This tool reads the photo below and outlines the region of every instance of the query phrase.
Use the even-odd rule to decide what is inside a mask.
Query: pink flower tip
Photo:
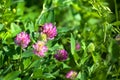
[[[18,34],[15,39],[15,43],[19,46],[23,47],[21,48],[26,48],[30,42],[30,38],[28,34],[24,32],[22,32]]]

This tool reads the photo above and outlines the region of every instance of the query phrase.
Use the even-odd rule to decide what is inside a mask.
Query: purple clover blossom
[[[56,26],[55,26],[51,23],[47,23],[43,25],[41,34],[46,34],[47,35],[47,39],[51,40],[55,38],[54,37],[57,35],[57,31]]]
[[[45,47],[45,42],[41,41],[39,41],[33,45],[34,51],[33,52],[37,55],[43,57],[46,55],[44,53],[48,51],[48,49],[46,45]]]
[[[80,50],[80,44],[78,43],[76,43],[76,48],[75,46],[76,50]]]
[[[62,49],[63,50],[58,50],[56,54],[53,56],[59,61],[63,61],[67,59],[68,58],[68,54],[66,50]]]
[[[24,32],[22,32],[18,34],[15,39],[15,43],[19,46],[23,47],[21,48],[26,48],[30,42],[30,38],[28,34]]]
[[[77,76],[77,72],[72,70],[70,71],[66,74],[66,78],[74,80],[76,77]]]

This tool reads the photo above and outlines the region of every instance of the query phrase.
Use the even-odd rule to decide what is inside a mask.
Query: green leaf
[[[33,73],[33,78],[41,78],[43,74],[42,69],[35,69]]]
[[[28,30],[29,30],[31,34],[33,31],[34,33],[34,25],[32,21],[31,22],[27,22],[25,27],[27,31]]]
[[[36,22],[38,25],[43,25],[45,23],[46,19],[46,17],[47,13],[46,13],[43,11],[42,11],[38,18]]]
[[[75,80],[80,80],[81,78],[81,72],[79,72]]]
[[[52,48],[52,42],[49,43],[49,40],[47,44],[49,50],[51,51],[55,51],[59,49],[62,49],[63,47],[63,45],[59,45],[57,42]],[[53,52],[53,54],[54,54],[54,53]]]
[[[44,73],[43,77],[44,76],[46,78],[55,78],[55,76],[54,76],[50,73]]]
[[[14,56],[13,54],[13,60],[16,60],[20,58],[20,55],[19,54],[15,54]]]
[[[11,63],[10,67],[9,65],[8,68],[2,73],[5,74],[11,69],[13,65]]]
[[[21,32],[21,30],[20,26],[16,25],[15,23],[11,23],[10,29],[11,28],[12,37],[16,36],[17,34]]]
[[[39,65],[40,65],[40,60],[35,60],[30,66],[29,68],[36,67]]]
[[[92,43],[90,43],[87,48],[88,50],[88,52],[92,52],[95,51],[95,45]]]
[[[81,80],[87,80],[87,76],[85,72],[83,70],[81,73]]]
[[[115,26],[120,26],[120,21],[117,21],[115,22],[111,24]]]
[[[53,74],[55,76],[59,75],[60,70],[59,69],[51,74]]]
[[[107,75],[107,68],[103,65],[105,64],[101,64],[101,66],[99,66],[96,68],[93,69],[95,70],[92,75],[93,77],[90,79],[95,80],[106,80],[107,76],[106,73]],[[97,76],[94,76],[95,75]]]
[[[63,65],[63,69],[68,68],[72,68],[70,66],[64,63],[62,63]]]
[[[58,33],[62,33],[67,32],[71,30],[73,29],[71,28],[65,27],[61,27],[59,28],[58,26]]]
[[[94,63],[99,63],[101,59],[99,53],[92,53],[91,52]]]
[[[31,60],[28,58],[23,61],[24,69],[25,69],[31,64]]]
[[[98,19],[94,18],[90,18],[88,21],[88,23],[93,25],[97,23],[98,23]]]
[[[12,35],[11,34],[10,30],[6,32],[2,32],[0,35],[0,36],[3,40],[4,41],[9,38],[11,38]],[[3,41],[3,43],[4,43],[4,42]]]
[[[70,38],[71,42],[70,40],[71,44],[71,52],[73,56],[74,60],[78,66],[77,59],[78,61],[79,57],[78,55],[75,51],[75,40],[72,34],[71,35],[71,40]]]
[[[22,53],[22,56],[23,58],[33,56],[34,54],[32,49],[30,49],[26,50],[26,51]]]
[[[3,26],[3,24],[0,24],[0,30],[2,30]]]
[[[2,79],[5,80],[13,80],[17,78],[18,75],[19,77],[20,72],[18,71],[14,71],[9,73]]]
[[[73,56],[75,53],[75,40],[72,34],[71,35],[71,52]]]
[[[0,68],[3,64],[4,57],[1,50],[0,52]]]
[[[49,23],[50,22],[54,22],[54,11],[52,10],[48,12],[46,22]]]
[[[16,80],[21,80],[21,78],[15,78],[17,79],[13,79]]]
[[[84,56],[81,58],[80,65],[83,65],[89,58],[89,56]]]
[[[25,6],[24,8],[25,4],[24,2],[19,2],[17,5],[17,15],[23,15],[24,14],[24,10]]]

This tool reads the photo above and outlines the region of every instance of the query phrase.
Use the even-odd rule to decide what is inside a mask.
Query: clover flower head
[[[51,23],[45,23],[42,28],[41,32],[42,34],[46,34],[47,35],[47,39],[50,40],[55,39],[53,38],[57,35],[57,31],[56,26],[55,26]]]
[[[28,34],[24,32],[22,32],[18,34],[15,39],[15,43],[19,46],[23,47],[21,48],[26,48],[30,42],[30,38]]]
[[[63,61],[67,59],[68,58],[68,54],[66,50],[62,49],[63,50],[58,50],[56,54],[53,56],[59,61]]]
[[[77,76],[77,72],[72,70],[70,71],[66,74],[66,78],[74,80],[76,77]]]
[[[41,41],[39,41],[33,45],[34,51],[33,52],[37,55],[43,57],[45,56],[45,51],[46,53],[48,49],[46,45],[45,47],[45,42]]]

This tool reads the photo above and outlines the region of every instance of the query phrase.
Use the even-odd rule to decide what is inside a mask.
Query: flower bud
[[[68,58],[68,54],[66,50],[62,49],[63,50],[58,50],[56,54],[53,56],[59,61],[63,61],[67,59]]]
[[[76,50],[80,50],[80,44],[78,43],[76,43]]]

